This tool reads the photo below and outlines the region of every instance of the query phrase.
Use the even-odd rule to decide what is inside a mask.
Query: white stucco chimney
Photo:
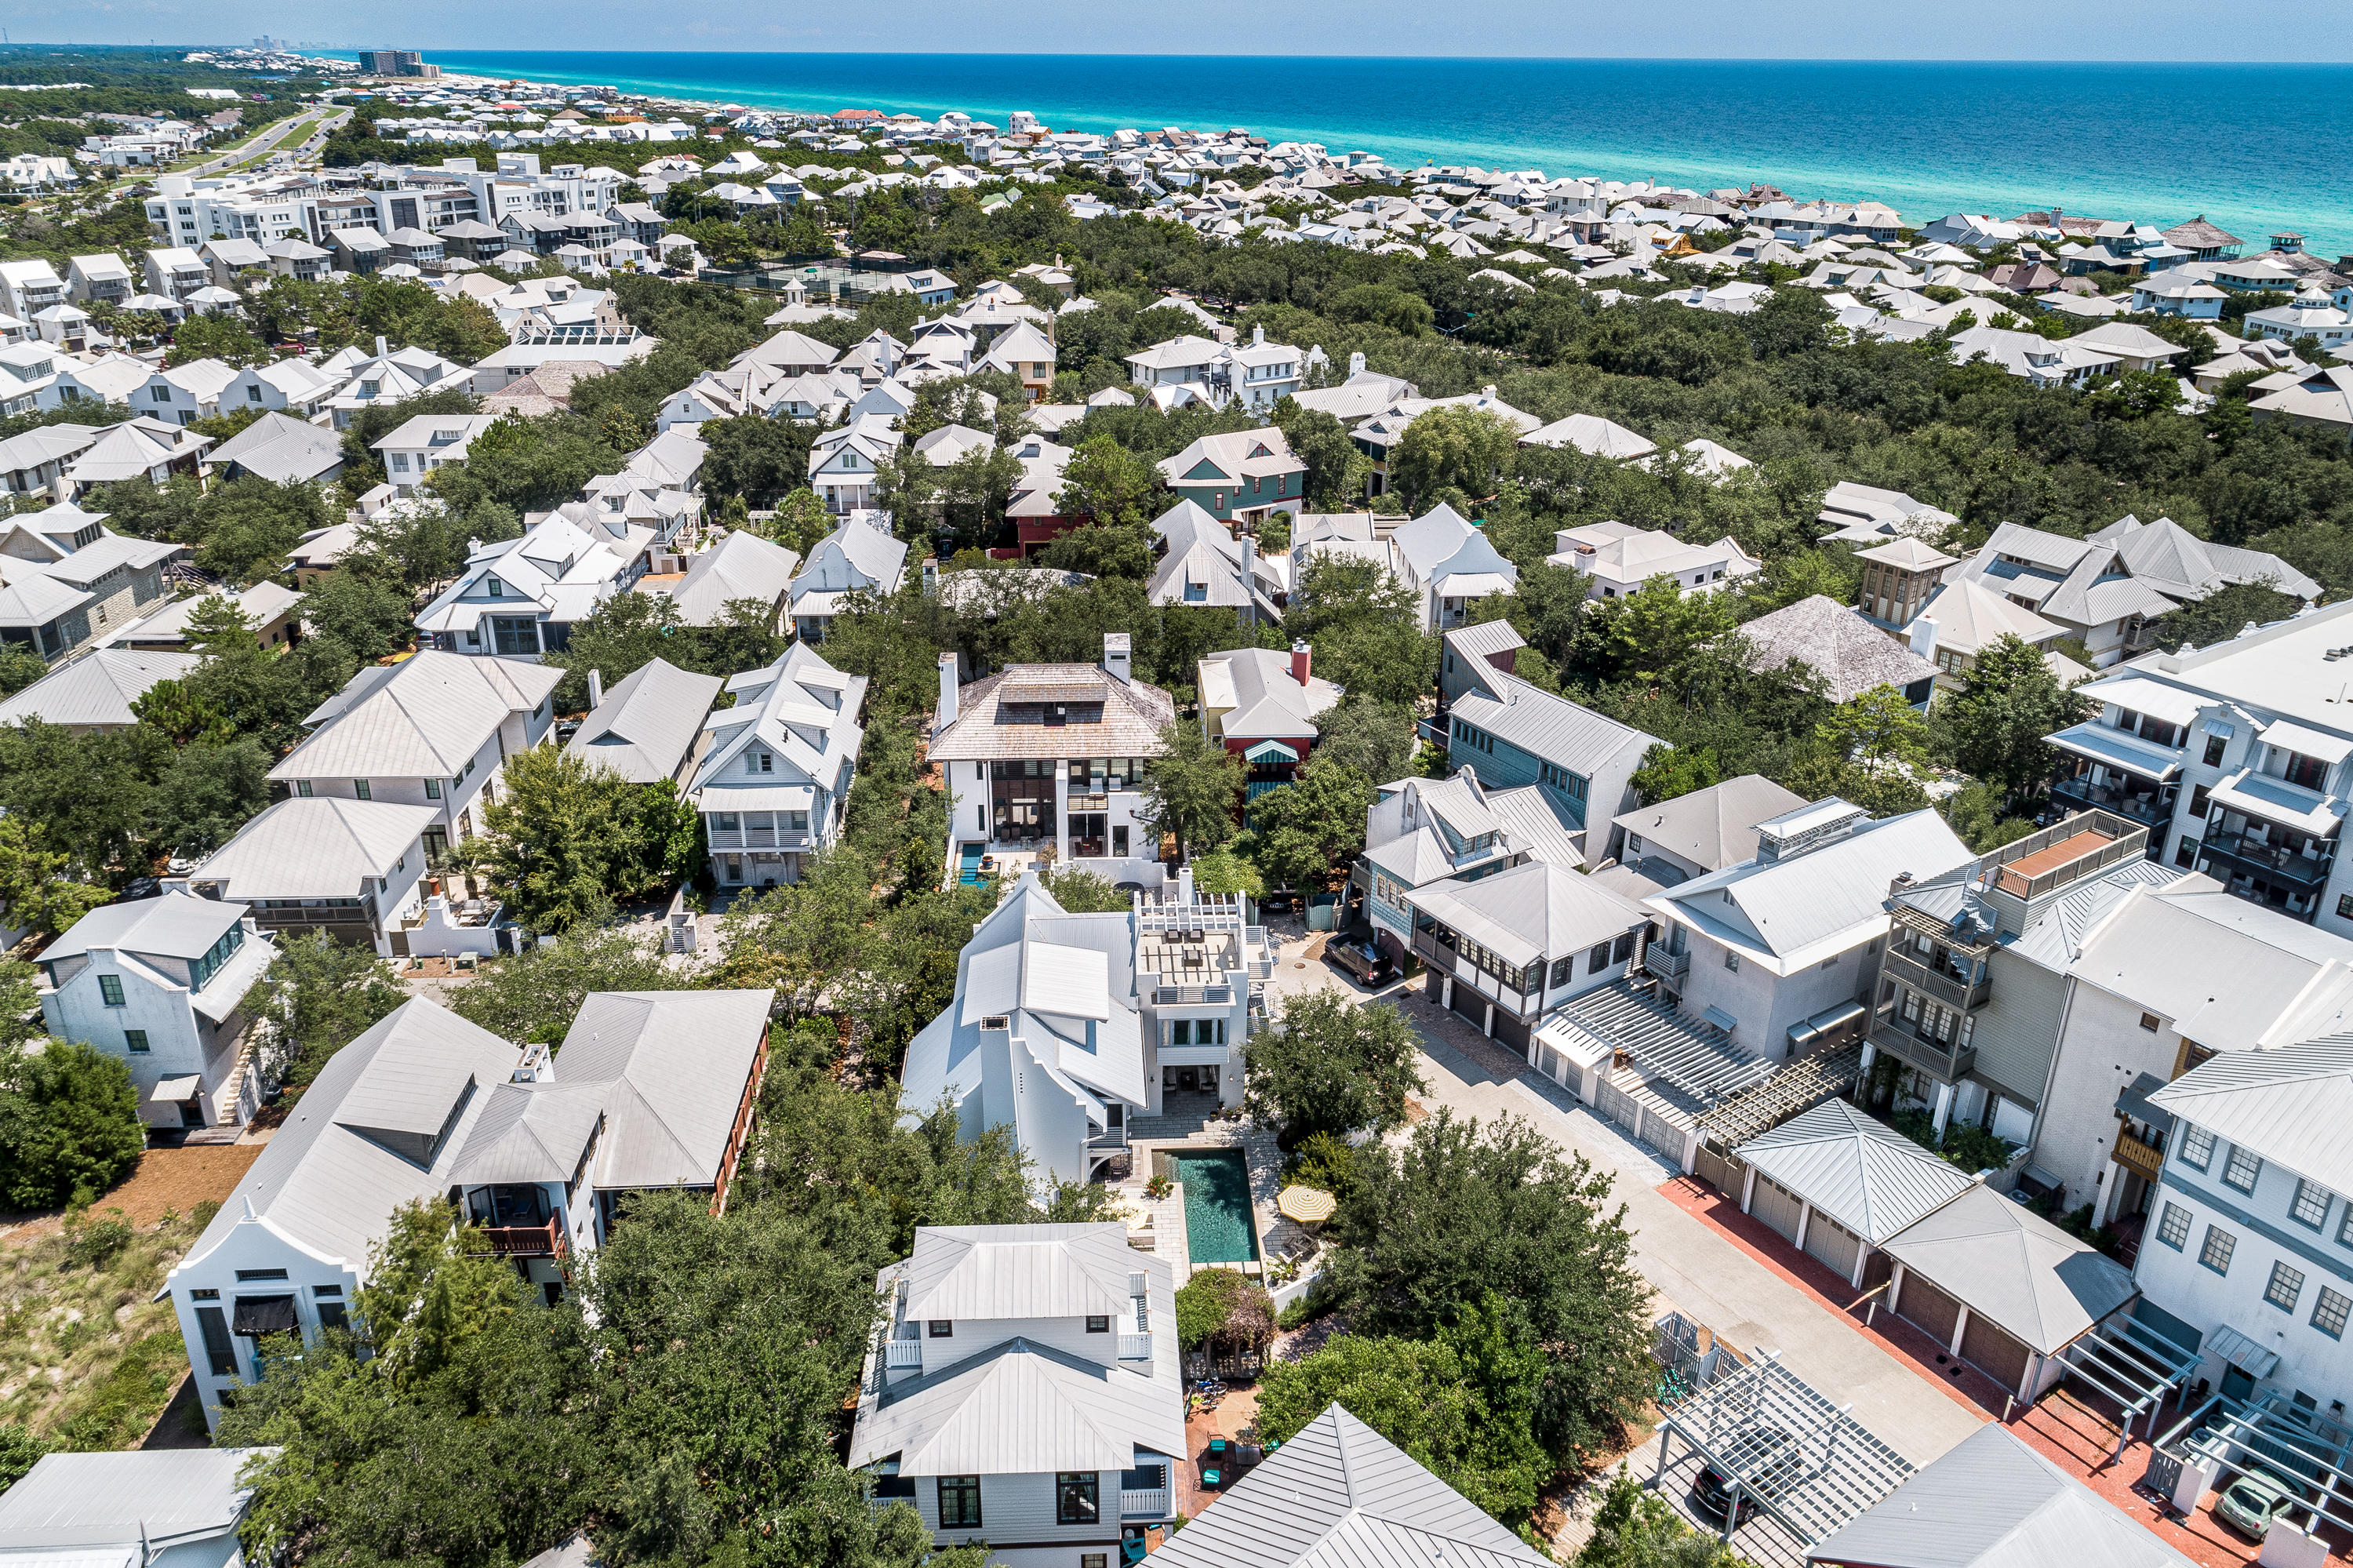
[[[600,669],[593,668],[588,672],[587,683],[589,705],[592,711],[601,706],[604,699],[604,689]]]
[[[375,337],[375,356],[380,359],[386,356],[388,352],[387,340],[385,336],[379,334]]]
[[[939,675],[939,692],[934,731],[934,735],[955,721],[959,715],[960,683],[958,678],[958,655],[952,651],[940,653],[938,657]]]
[[[1934,661],[1938,623],[1931,618],[1922,616],[1915,619],[1911,626],[1910,648],[1917,656]]]
[[[1132,640],[1130,634],[1123,632],[1105,632],[1103,642],[1103,668],[1124,684],[1132,683]]]

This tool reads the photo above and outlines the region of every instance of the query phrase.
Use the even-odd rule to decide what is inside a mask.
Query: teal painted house
[[[1561,818],[1579,830],[1590,827],[1583,845],[1583,863],[1588,869],[1615,855],[1620,831],[1611,820],[1638,803],[1630,780],[1657,738],[1540,689],[1484,662],[1462,659],[1458,652],[1458,669],[1468,682],[1451,705],[1447,745],[1451,768],[1475,767],[1478,778],[1491,789],[1538,787]]]
[[[1296,514],[1303,507],[1305,465],[1293,452],[1281,430],[1271,428],[1203,437],[1157,466],[1167,487],[1180,498],[1190,500],[1221,522],[1256,524],[1279,511]]]

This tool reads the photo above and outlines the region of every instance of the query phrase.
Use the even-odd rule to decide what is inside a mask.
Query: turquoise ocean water
[[[884,55],[434,51],[443,68],[807,111],[865,107],[929,115],[956,108],[1001,123],[1008,111],[1025,108],[1056,129],[1248,126],[1256,134],[1375,151],[1397,164],[1462,163],[1710,186],[1767,180],[1795,196],[1885,200],[1918,224],[1955,209],[2010,214],[2056,204],[2070,211],[2173,224],[2201,212],[2260,248],[2271,231],[2292,228],[2331,259],[2353,245],[2353,66],[964,55]]]

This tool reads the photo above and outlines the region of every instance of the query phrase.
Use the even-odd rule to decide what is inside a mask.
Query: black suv
[[[1736,1514],[1729,1521],[1736,1528],[1757,1514],[1759,1493],[1770,1500],[1803,1479],[1805,1460],[1799,1443],[1783,1430],[1768,1426],[1739,1430],[1729,1436],[1723,1447],[1740,1456],[1740,1489]],[[1713,1463],[1703,1471],[1694,1489],[1693,1501],[1704,1513],[1723,1520],[1735,1507],[1731,1481]]]
[[[1377,989],[1385,986],[1396,978],[1396,968],[1377,946],[1369,942],[1341,941],[1336,939],[1327,944],[1324,956],[1331,963],[1354,976],[1367,988]]]

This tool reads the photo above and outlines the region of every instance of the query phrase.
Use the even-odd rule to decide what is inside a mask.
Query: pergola
[[[1766,1079],[1713,1107],[1697,1118],[1701,1136],[1728,1151],[1820,1104],[1847,1094],[1860,1078],[1862,1042],[1856,1041],[1836,1049],[1792,1059]]]
[[[2134,1420],[2147,1411],[2152,1440],[2158,1413],[2168,1396],[2185,1385],[2200,1363],[2200,1354],[2165,1336],[2151,1325],[2126,1312],[2104,1319],[2063,1350],[2057,1358],[2071,1374],[2119,1406],[2117,1451],[2110,1459],[2122,1457]]]
[[[2298,1497],[2296,1506],[2306,1513],[2305,1532],[2316,1533],[2322,1520],[2353,1532],[2353,1430],[2318,1413],[2283,1401],[2277,1393],[2266,1390],[2247,1402],[2217,1393],[2158,1443],[2159,1453],[2199,1460],[2213,1476],[2213,1486],[2228,1486],[2230,1478],[2261,1473],[2283,1483]]]
[[[1664,1475],[1677,1437],[1726,1480],[1735,1499],[1722,1529],[1722,1540],[1730,1542],[1744,1499],[1809,1548],[1825,1540],[1910,1478],[1915,1467],[1831,1401],[1779,1363],[1778,1353],[1759,1351],[1749,1363],[1667,1406],[1661,1430],[1661,1457],[1654,1487]]]

